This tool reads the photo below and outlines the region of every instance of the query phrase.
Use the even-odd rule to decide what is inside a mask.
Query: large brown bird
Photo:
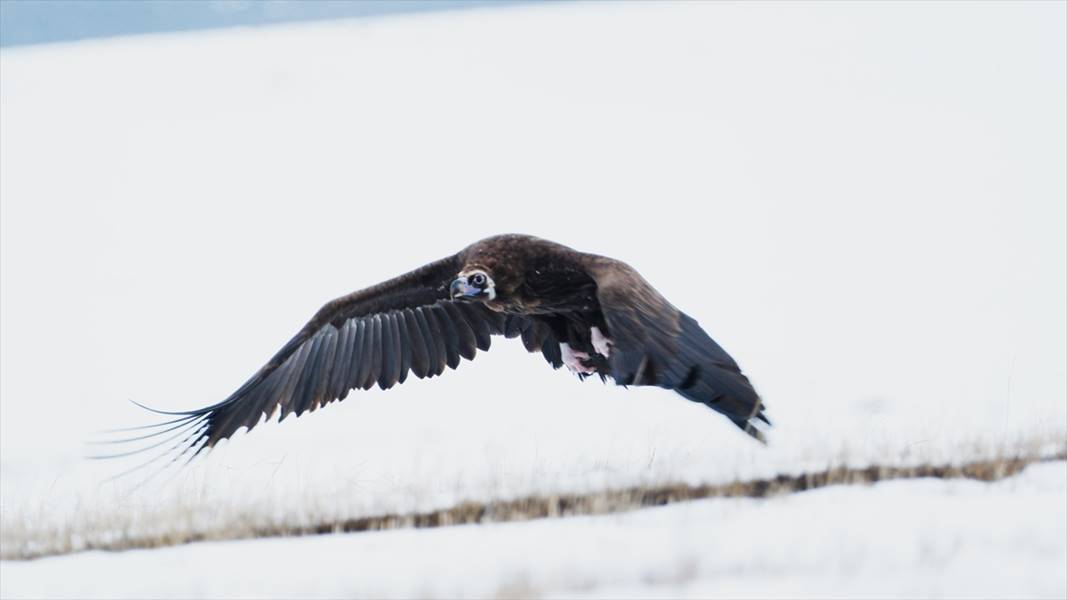
[[[193,449],[190,458],[247,426],[248,430],[280,409],[279,421],[291,413],[298,415],[344,397],[353,389],[388,388],[404,382],[409,372],[420,378],[433,377],[490,347],[491,336],[519,337],[530,352],[540,352],[554,369],[565,365],[582,377],[594,374],[622,385],[657,385],[718,411],[749,435],[763,441],[762,433],[753,425],[757,419],[769,426],[760,397],[732,358],[692,318],[675,308],[632,268],[619,260],[577,251],[556,243],[526,235],[500,235],[481,240],[454,254],[383,283],[338,298],[327,304],[247,382],[220,403],[195,410],[168,414],[180,417],[151,427],[172,426],[137,440],[176,430],[182,455]]]

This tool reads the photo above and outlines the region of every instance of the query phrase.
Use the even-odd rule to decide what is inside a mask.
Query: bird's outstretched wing
[[[737,426],[756,439],[765,441],[762,434],[753,424],[756,419],[768,424],[761,399],[735,361],[690,317],[673,306],[648,283],[636,270],[622,262],[597,256],[588,267],[597,284],[597,296],[614,343],[609,360],[613,380],[622,385],[654,385],[673,390],[689,400],[701,403],[725,415]]]
[[[491,335],[521,336],[529,351],[541,351],[554,367],[560,365],[558,344],[551,343],[551,335],[543,326],[519,316],[496,313],[478,302],[451,302],[448,285],[461,268],[459,254],[435,262],[388,281],[329,302],[257,372],[226,399],[208,407],[182,412],[153,411],[177,417],[160,424],[144,427],[155,432],[117,441],[138,441],[172,434],[150,446],[106,457],[127,455],[173,442],[166,452],[176,459],[188,454],[188,460],[245,427],[250,429],[280,410],[279,421],[290,414],[300,415],[336,400],[343,400],[351,389],[368,389],[376,384],[383,390],[405,381],[409,372],[420,378],[439,376],[446,366],[455,369],[462,358],[473,359],[477,351],[489,349]]]

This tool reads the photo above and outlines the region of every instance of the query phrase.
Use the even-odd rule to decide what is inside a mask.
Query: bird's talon
[[[561,355],[564,365],[572,372],[576,374],[592,374],[596,372],[595,368],[585,365],[584,361],[591,358],[587,353],[573,350],[567,343],[560,343],[560,349]]]
[[[610,356],[611,348],[614,342],[602,334],[598,327],[591,327],[591,338],[592,344],[596,352],[606,358]]]

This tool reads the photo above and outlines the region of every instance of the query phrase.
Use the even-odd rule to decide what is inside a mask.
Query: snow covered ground
[[[5,555],[27,548],[55,549],[119,531],[194,530],[233,522],[296,522],[448,506],[456,501],[669,482],[719,482],[839,464],[954,462],[1007,452],[1062,449],[1067,433],[1067,61],[1063,3],[568,4],[141,38],[0,50],[0,537]],[[775,427],[764,449],[710,412],[663,391],[582,384],[507,341],[439,379],[355,395],[318,413],[238,436],[170,483],[129,491],[138,478],[101,482],[136,462],[85,462],[94,430],[153,422],[126,397],[166,409],[196,408],[224,397],[272,354],[324,301],[451,253],[475,239],[507,230],[529,233],[627,260],[733,353],[766,398]],[[817,492],[831,514],[857,493],[874,513],[889,487]],[[36,571],[4,562],[4,594],[32,593]],[[1036,563],[1020,566],[1021,594],[1057,592]],[[738,502],[753,514],[746,544],[801,534],[759,529],[760,502]],[[790,585],[836,585],[837,570],[796,571]],[[549,531],[612,519],[501,527],[491,531]],[[215,595],[236,591],[224,578],[209,578],[188,594]],[[455,532],[402,532],[386,539],[420,543],[424,536],[481,535]],[[136,552],[82,560],[149,561],[166,554]],[[135,578],[148,595],[166,594],[174,582]],[[961,589],[974,571],[962,566],[943,590]],[[1056,557],[1067,534],[1060,526],[1060,540],[1030,550]],[[760,565],[753,554],[731,574],[731,582]],[[679,524],[703,508],[671,507]],[[345,543],[322,539],[248,545]],[[581,587],[579,571],[559,588]],[[193,547],[164,551],[193,557]]]
[[[1062,597],[1067,589],[1067,510],[1067,464],[1060,462],[1032,466],[1015,478],[991,484],[968,481],[923,480],[879,483],[871,487],[842,486],[765,500],[707,500],[600,517],[581,517],[520,523],[345,534],[305,538],[203,543],[159,550],[118,553],[93,552],[26,562],[0,562],[0,593],[6,598],[254,597],[259,598],[517,597],[610,598],[638,597],[819,598],[908,597],[935,598]]]

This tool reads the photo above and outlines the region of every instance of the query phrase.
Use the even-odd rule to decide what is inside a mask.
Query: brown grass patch
[[[84,539],[51,547],[35,547],[29,544],[4,545],[0,558],[11,560],[24,560],[88,550],[116,551],[161,547],[198,542],[384,530],[398,528],[418,528],[468,524],[510,522],[546,518],[613,513],[707,498],[763,498],[838,485],[872,484],[880,481],[922,478],[969,479],[989,482],[1015,475],[1030,464],[1067,459],[1067,449],[1053,455],[1005,457],[971,462],[959,465],[923,465],[907,467],[873,466],[862,468],[834,467],[822,471],[714,485],[695,485],[676,484],[648,487],[637,487],[591,493],[532,496],[516,499],[485,502],[465,502],[448,508],[418,513],[381,515],[321,522],[309,525],[231,523],[223,527],[198,531],[169,531],[152,534],[121,532],[99,539]]]

